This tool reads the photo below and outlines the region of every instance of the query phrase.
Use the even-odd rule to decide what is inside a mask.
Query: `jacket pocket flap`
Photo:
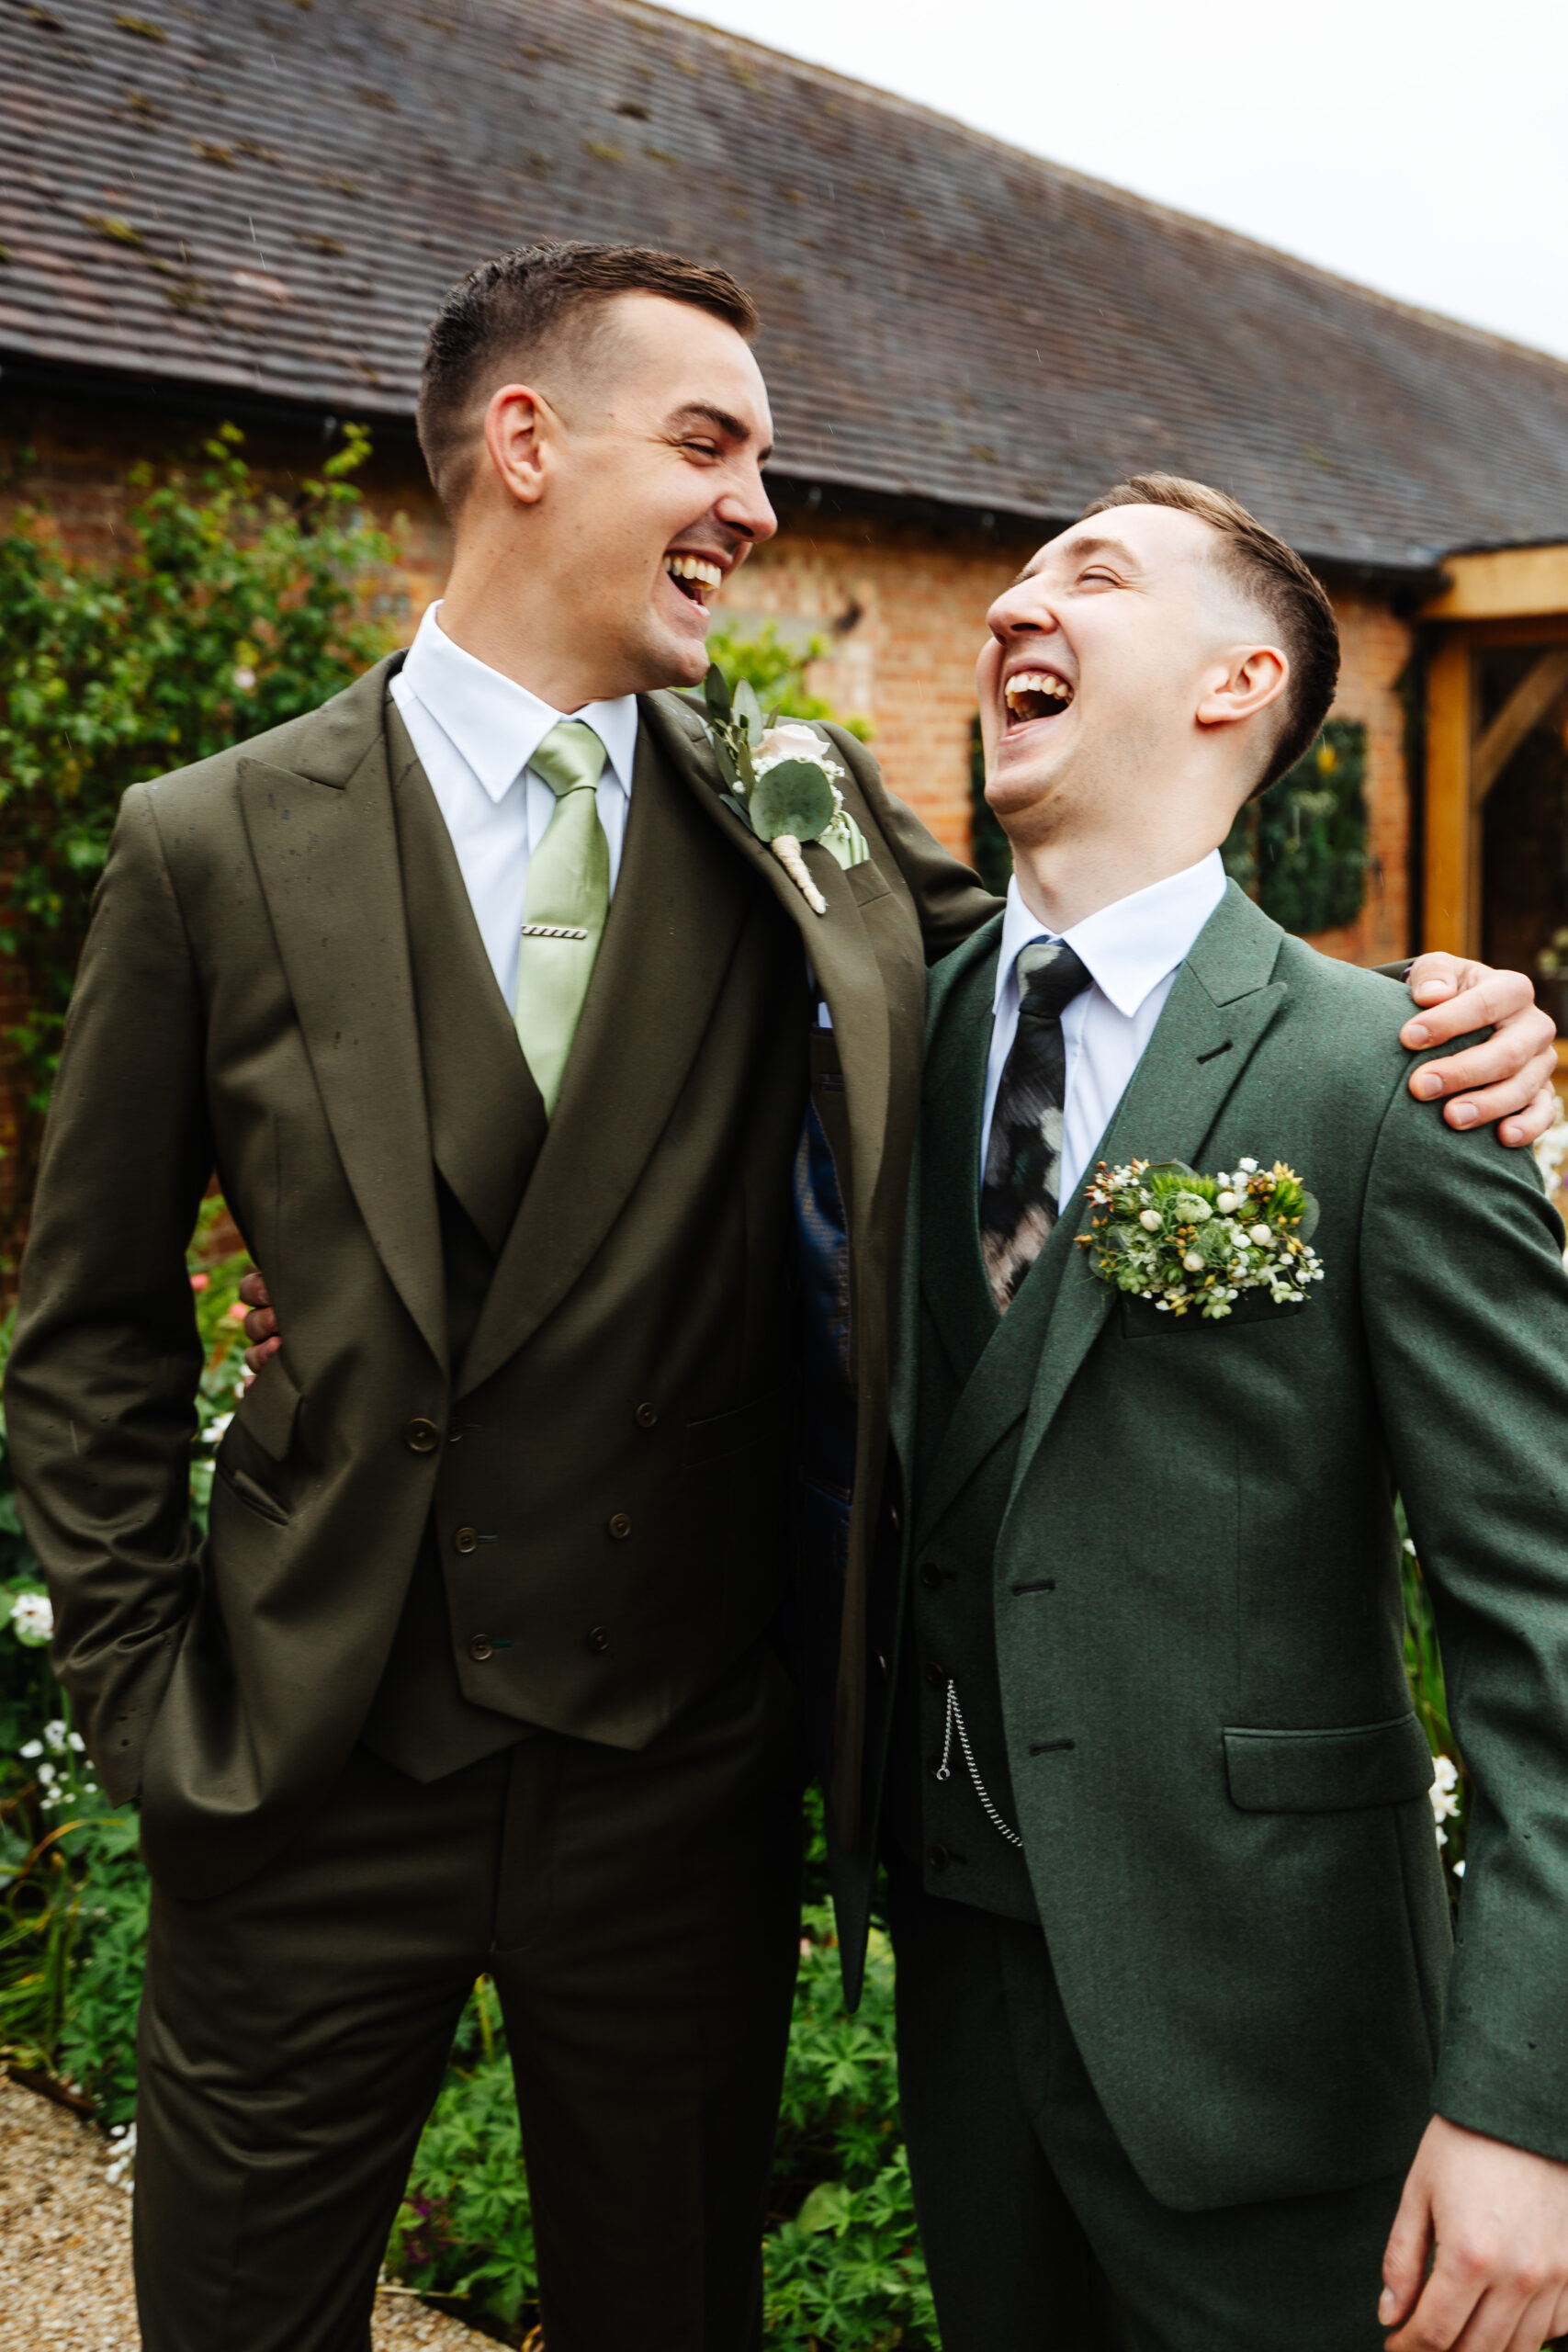
[[[689,1472],[758,1443],[772,1433],[784,1406],[779,1392],[771,1392],[753,1402],[724,1414],[686,1424],[682,1467]]]
[[[1308,1812],[1360,1809],[1410,1801],[1427,1793],[1433,1779],[1433,1760],[1427,1739],[1414,1713],[1378,1724],[1327,1730],[1224,1729],[1222,1734],[1231,1800],[1238,1808],[1250,1811]]]
[[[1204,1318],[1195,1309],[1179,1316],[1159,1308],[1152,1300],[1134,1295],[1122,1294],[1121,1303],[1123,1335],[1129,1338],[1168,1336],[1182,1332],[1223,1333],[1240,1326],[1259,1322],[1279,1322],[1298,1314],[1307,1302],[1303,1299],[1280,1304],[1264,1288],[1240,1293],[1224,1317]]]
[[[874,859],[869,857],[845,870],[845,878],[857,903],[863,905],[890,893],[892,886]]]
[[[271,1458],[281,1463],[288,1454],[300,1402],[300,1394],[284,1365],[281,1355],[276,1355],[256,1374],[236,1410],[235,1420]]]

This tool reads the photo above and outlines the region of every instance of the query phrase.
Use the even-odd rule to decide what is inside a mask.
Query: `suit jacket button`
[[[454,1549],[460,1555],[468,1555],[477,1549],[479,1542],[478,1532],[473,1527],[464,1526],[457,1530],[453,1538]]]
[[[482,1662],[492,1657],[492,1638],[481,1634],[472,1636],[468,1645],[469,1655],[476,1662]]]
[[[897,1502],[889,1502],[887,1514],[889,1525],[895,1533],[901,1532],[902,1521],[901,1514]]]
[[[919,1572],[919,1580],[923,1588],[929,1590],[934,1590],[940,1589],[942,1579],[942,1570],[933,1562],[928,1561],[921,1566]]]
[[[635,1418],[637,1424],[643,1429],[651,1429],[657,1424],[659,1418],[657,1408],[651,1402],[643,1402],[636,1408]]]
[[[585,1636],[585,1645],[591,1653],[603,1654],[610,1648],[611,1635],[608,1627],[601,1625],[591,1628]]]
[[[608,1521],[608,1532],[612,1538],[621,1541],[631,1534],[631,1522],[629,1517],[624,1513],[617,1512]]]
[[[933,1662],[927,1665],[926,1679],[929,1686],[935,1690],[945,1690],[949,1679],[945,1671],[940,1665]]]
[[[952,1858],[948,1849],[940,1843],[930,1848],[927,1858],[929,1867],[934,1871],[940,1872],[945,1871]]]
[[[417,1417],[408,1421],[402,1432],[402,1441],[407,1450],[417,1454],[426,1454],[437,1450],[441,1442],[441,1433],[435,1422],[423,1417]]]
[[[889,1664],[886,1653],[879,1651],[874,1654],[874,1670],[879,1680],[886,1684],[889,1678]]]

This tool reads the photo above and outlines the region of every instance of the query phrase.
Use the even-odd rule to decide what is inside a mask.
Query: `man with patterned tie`
[[[771,1636],[786,1577],[785,1489],[815,1532],[794,1609],[852,1772],[870,1657],[863,1598],[886,1445],[887,1295],[918,1097],[925,971],[995,905],[885,789],[863,748],[836,732],[846,804],[870,849],[850,870],[808,844],[821,917],[728,805],[698,712],[662,688],[701,682],[712,591],[776,525],[759,474],[772,435],[747,296],[721,272],[626,248],[564,247],[502,256],[454,290],[432,330],[420,406],[422,443],[456,532],[452,573],[412,644],[315,715],[127,796],[85,956],[43,1161],[7,1393],[8,1432],[29,1529],[52,1580],[60,1668],[107,1789],[140,1804],[154,1891],[140,2071],[136,2249],[146,2352],[354,2352],[415,2141],[476,1973],[495,1978],[518,2086],[549,2352],[743,2352],[761,2337],[759,2242],[797,1941],[801,1707]],[[208,1544],[192,1551],[185,1500],[197,1348],[183,1253],[215,1166],[281,1324],[219,1451]],[[1480,976],[1505,1023],[1448,1071],[1521,1141],[1539,1127],[1544,1024],[1523,981]],[[809,1412],[796,1413],[797,1203],[836,1306]],[[1451,1035],[1488,1017],[1449,980]]]
[[[1561,1228],[1529,1160],[1448,1125],[1407,1086],[1397,1038],[1404,1003],[1387,979],[1313,955],[1226,882],[1218,850],[1241,803],[1296,761],[1331,705],[1338,658],[1332,607],[1305,565],[1230,500],[1193,483],[1151,476],[1120,487],[1044,549],[994,608],[978,674],[990,800],[1011,838],[1017,871],[1005,910],[934,973],[892,1421],[906,1530],[885,1555],[895,1704],[870,1744],[889,1865],[904,2120],[945,2352],[1532,2352],[1568,2323],[1568,1297]],[[1404,1679],[1396,1487],[1438,1601],[1455,1733],[1475,1782],[1457,1954],[1428,1802],[1433,1762]],[[1270,1227],[1239,1219],[1238,1190],[1283,1161],[1317,1197],[1319,1283],[1217,1275],[1202,1236],[1264,1264]],[[1166,1166],[1182,1236],[1154,1289],[1137,1250],[1168,1229],[1147,1194],[1113,1247],[1081,1250],[1095,1166]]]

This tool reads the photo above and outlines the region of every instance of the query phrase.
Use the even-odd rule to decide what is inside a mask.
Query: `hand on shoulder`
[[[1408,975],[1408,987],[1420,1010],[1403,1026],[1400,1041],[1412,1052],[1424,1052],[1480,1029],[1492,1033],[1448,1059],[1426,1063],[1410,1077],[1410,1091],[1422,1101],[1445,1099],[1444,1120],[1458,1130],[1497,1121],[1499,1142],[1516,1148],[1531,1144],[1551,1125],[1556,1112],[1554,1024],[1536,1005],[1529,978],[1433,950],[1416,959]]]

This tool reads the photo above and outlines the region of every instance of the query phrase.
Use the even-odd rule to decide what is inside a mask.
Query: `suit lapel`
[[[449,832],[395,704],[388,699],[387,730],[425,1089],[435,1164],[493,1254],[502,1251],[547,1127],[544,1106],[486,954]]]
[[[1288,994],[1287,984],[1270,980],[1283,933],[1232,884],[1180,968],[1150,1043],[1098,1149],[1097,1157],[1113,1167],[1134,1158],[1199,1164],[1205,1140]],[[1054,1302],[1020,1451],[1014,1492],[1108,1316],[1116,1295],[1091,1270],[1088,1254],[1069,1243],[1062,1253]],[[1085,1197],[1089,1170],[1054,1240],[1087,1228]]]
[[[666,752],[663,731],[648,724],[649,702],[642,699],[634,778],[621,873],[558,1102],[459,1374],[459,1393],[469,1393],[500,1367],[568,1294],[605,1238],[670,1122],[754,896],[715,829],[705,822]]]
[[[278,749],[289,764],[255,758],[240,762],[239,786],[247,831],[289,987],[332,1133],[364,1221],[389,1275],[436,1357],[446,1365],[446,1317],[441,1246],[383,717],[387,680],[401,657],[379,664],[319,715],[285,731]]]
[[[981,1251],[978,1224],[980,1141],[989,1050],[996,959],[988,956],[976,962],[953,993],[943,1037],[961,1036],[964,1050],[944,1054],[933,1068],[922,1111],[922,1134],[932,1147],[922,1150],[923,1235],[941,1237],[941,1255],[931,1263],[923,1239],[915,1242],[922,1265],[922,1290],[959,1380],[964,1380],[993,1341],[1000,1321],[993,1303]]]
[[[798,930],[831,1017],[845,1090],[851,1140],[850,1214],[855,1238],[862,1242],[869,1230],[886,1137],[894,1045],[887,985],[852,886],[835,860],[817,843],[806,844],[805,862],[828,906],[826,915],[815,916],[772,853],[720,797],[722,784],[705,729],[694,708],[677,695],[645,699],[642,708],[696,797],[709,824],[764,882]]]

